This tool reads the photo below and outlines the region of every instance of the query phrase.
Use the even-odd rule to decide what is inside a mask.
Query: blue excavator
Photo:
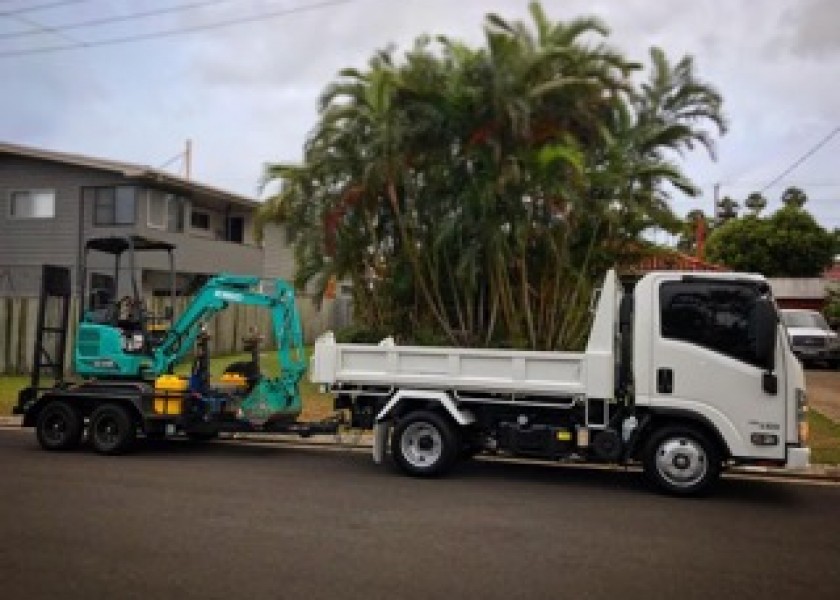
[[[72,293],[70,271],[67,267],[43,266],[31,385],[20,392],[15,412],[23,415],[23,425],[34,427],[41,447],[50,450],[70,449],[80,445],[85,435],[96,452],[115,455],[131,448],[139,434],[150,439],[181,434],[195,440],[211,439],[222,432],[335,433],[339,425],[336,418],[309,424],[298,421],[302,408],[299,383],[305,370],[302,331],[292,286],[281,280],[265,280],[251,276],[220,274],[210,277],[176,319],[174,312],[176,301],[174,244],[138,236],[116,236],[90,239],[85,243],[81,272],[80,306],[72,357],[76,380],[66,379],[64,362]],[[218,381],[212,381],[209,366],[209,325],[214,316],[236,304],[263,308],[270,313],[279,370],[278,376],[265,376],[260,367],[260,347],[264,335],[252,330],[242,340],[251,360],[230,363]],[[168,304],[156,315],[146,305],[139,286],[136,253],[165,253],[169,267]],[[194,356],[189,376],[174,373],[191,352]],[[89,273],[111,263],[113,276]],[[128,272],[129,283],[120,285],[120,274]],[[117,300],[117,292],[124,287],[128,292]],[[51,375],[52,381],[45,385],[45,375]],[[88,280],[97,282],[87,289]]]

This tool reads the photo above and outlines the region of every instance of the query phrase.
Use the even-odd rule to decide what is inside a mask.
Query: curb
[[[341,440],[335,436],[322,435],[308,438],[290,434],[231,433],[222,438],[225,441],[267,444],[291,445],[308,448],[369,450],[372,446],[372,435],[344,434]],[[724,471],[724,475],[733,473],[738,476],[832,482],[840,482],[840,465],[813,464],[808,469],[798,470],[788,470],[779,468],[751,466],[741,467],[733,467]],[[22,418],[18,416],[0,416],[0,429],[16,429],[21,427]],[[565,466],[608,468],[614,468],[616,465],[605,465],[597,463],[561,463]]]

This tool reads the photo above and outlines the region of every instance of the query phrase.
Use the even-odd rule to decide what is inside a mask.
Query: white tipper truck
[[[754,465],[805,468],[809,462],[807,407],[803,369],[794,354],[766,280],[757,274],[685,272],[650,272],[634,283],[621,283],[613,270],[609,271],[594,302],[594,319],[585,352],[560,352],[400,346],[387,339],[377,345],[339,344],[329,331],[316,341],[310,365],[310,378],[334,394],[336,409],[349,409],[353,427],[374,430],[374,460],[381,463],[389,451],[398,467],[412,476],[444,475],[458,460],[483,452],[550,460],[576,460],[618,464],[640,462],[648,479],[658,488],[679,496],[706,492],[728,465]]]

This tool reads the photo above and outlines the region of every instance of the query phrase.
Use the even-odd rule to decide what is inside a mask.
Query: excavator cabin
[[[132,235],[91,238],[85,243],[81,268],[81,287],[78,337],[74,352],[74,369],[81,377],[112,378],[141,378],[144,369],[149,367],[153,349],[161,342],[173,317],[176,292],[175,279],[174,244]],[[161,314],[155,315],[148,310],[138,280],[137,253],[164,253],[167,259],[170,285],[168,303]]]

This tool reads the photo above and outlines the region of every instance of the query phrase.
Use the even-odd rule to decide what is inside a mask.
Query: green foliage
[[[726,265],[735,270],[758,272],[771,277],[817,277],[830,265],[837,250],[833,236],[819,225],[809,213],[794,204],[790,204],[775,212],[771,217],[763,219],[753,215],[729,221],[713,232],[709,239],[707,253],[709,259]]]
[[[833,284],[828,287],[827,290],[826,304],[823,310],[823,313],[832,328],[837,329],[840,325],[840,284]]]
[[[651,48],[648,77],[631,77],[642,68],[605,43],[609,28],[594,17],[552,22],[538,3],[530,4],[531,23],[510,22],[495,14],[486,18],[484,44],[477,48],[447,37],[422,36],[401,57],[391,49],[375,53],[366,69],[345,69],[321,96],[319,119],[305,148],[303,165],[268,165],[264,180],[281,182],[281,192],[267,204],[261,218],[288,221],[297,232],[298,285],[314,282],[323,291],[333,276],[352,282],[356,322],[366,330],[392,333],[401,341],[538,348],[579,347],[585,342],[589,316],[587,305],[596,276],[638,247],[642,232],[653,225],[675,231],[681,224],[669,208],[669,190],[698,193],[673,160],[696,145],[713,152],[715,134],[725,130],[719,93],[696,77],[690,56],[672,63],[661,49]]]

